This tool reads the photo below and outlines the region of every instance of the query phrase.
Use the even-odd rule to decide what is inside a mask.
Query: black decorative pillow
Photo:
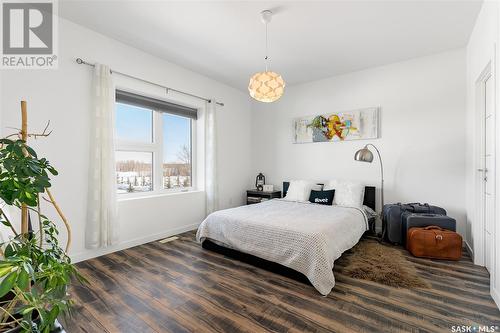
[[[309,201],[313,203],[321,204],[326,205],[332,205],[335,191],[334,189],[330,190],[326,190],[322,191],[311,190]]]

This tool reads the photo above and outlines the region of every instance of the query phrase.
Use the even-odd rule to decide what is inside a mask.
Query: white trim
[[[500,309],[500,294],[495,288],[491,287],[490,290],[490,292],[491,296],[499,309]]]
[[[163,190],[163,169],[162,165],[163,151],[163,118],[161,114],[153,109],[153,135],[156,151],[154,152],[152,176],[153,176],[152,182],[153,184],[153,192]]]
[[[148,192],[136,193],[139,194],[144,194],[142,195],[127,196],[118,199],[118,202],[123,202],[125,201],[138,200],[165,196],[182,195],[203,192],[205,191],[203,190],[199,190],[186,188],[184,189],[180,189],[166,190],[162,192],[156,193],[152,192]]]
[[[493,71],[493,61],[490,60],[486,65],[481,73],[475,82],[475,132],[479,135],[476,135],[473,174],[474,191],[476,200],[475,201],[474,214],[476,218],[475,228],[473,240],[474,240],[474,255],[473,260],[476,265],[484,266],[485,262],[484,244],[484,233],[485,223],[483,213],[484,215],[484,182],[482,179],[483,175],[476,170],[485,168],[483,164],[485,132],[484,125],[485,121],[484,108],[484,101],[483,97],[485,93],[484,88],[484,84],[489,77],[494,80]],[[496,125],[495,130],[496,133]]]
[[[93,250],[87,250],[87,251],[75,254],[70,254],[70,256],[72,263],[76,263],[111,253],[129,248],[158,240],[180,234],[181,233],[197,229],[200,223],[195,223],[167,230],[162,232],[147,236],[137,238],[129,240],[125,242],[110,247]]]
[[[466,249],[472,259],[474,258],[474,252],[472,248],[466,240],[465,239],[464,244]]]
[[[197,119],[196,121],[192,119],[191,119],[190,123],[191,127],[191,148],[190,146],[191,154],[191,187],[188,189],[198,189],[198,171],[196,167],[199,160],[197,155],[198,153],[197,146],[198,148],[197,139]]]
[[[497,143],[500,137],[500,118],[498,115],[499,96],[498,89],[499,88],[498,81],[498,56],[497,43],[494,43],[494,47],[492,65],[492,73],[494,97],[493,104],[493,112],[495,116],[495,120],[494,124],[495,128],[495,135],[494,139],[495,145],[495,183],[494,187],[495,195],[495,213],[492,240],[492,271],[490,274],[490,288],[492,297],[499,308],[500,308],[500,299],[498,291],[497,291],[500,286],[498,284],[499,276],[498,276],[500,267],[498,262],[499,258],[498,256],[500,248],[500,233],[498,215],[500,211],[500,163],[498,163],[498,158],[500,155],[500,145]]]

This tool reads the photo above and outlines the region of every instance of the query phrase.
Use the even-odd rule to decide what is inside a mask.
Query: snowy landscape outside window
[[[146,192],[153,190],[152,168],[153,162],[153,110],[151,110],[121,103],[117,103],[115,122],[116,126],[117,150],[115,154],[116,165],[117,189],[118,193]],[[119,143],[138,144],[131,150],[126,150],[127,146]]]
[[[191,187],[192,178],[191,147],[191,119],[165,113],[163,115],[163,163],[162,167],[163,175],[163,186],[165,189]]]
[[[152,181],[152,174],[153,154],[150,152],[138,152],[116,151],[115,156],[116,160],[117,184],[118,193],[146,192],[153,190]]]
[[[196,113],[192,114],[190,110],[185,111],[181,105],[178,110],[170,104],[163,105],[164,101],[138,97],[132,94],[121,95],[117,92],[116,115],[115,119],[116,129],[116,173],[117,192],[124,195],[132,193],[165,192],[188,190],[193,187],[192,131]],[[173,110],[171,114],[168,110]]]

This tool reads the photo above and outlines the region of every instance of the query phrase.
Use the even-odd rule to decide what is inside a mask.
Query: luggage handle
[[[413,211],[416,213],[423,213],[421,212],[430,213],[431,211],[431,209],[428,203],[421,204],[419,203],[409,203],[411,204],[407,204],[412,207]]]
[[[424,203],[422,204],[419,202],[414,202],[410,203],[407,203],[407,205],[418,205],[416,204],[420,205],[429,206],[429,204],[428,203]],[[401,202],[397,202],[396,205],[402,205],[402,203]]]
[[[440,228],[442,227],[434,226],[429,226],[422,229],[425,230],[433,230],[444,231],[447,229]],[[436,241],[442,241],[443,239],[443,235],[441,234],[435,233],[435,237]]]
[[[444,229],[438,226],[426,226],[428,227],[424,227],[423,230],[437,230],[444,231],[447,229]]]

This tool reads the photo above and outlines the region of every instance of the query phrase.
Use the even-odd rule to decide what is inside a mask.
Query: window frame
[[[155,108],[144,106],[143,108],[152,111],[152,141],[147,143],[116,139],[114,151],[137,152],[141,152],[152,153],[152,191],[124,193],[117,193],[118,200],[139,197],[144,197],[168,194],[197,191],[197,177],[196,158],[197,154],[196,147],[196,119],[191,118],[171,113],[170,114],[181,117],[186,118],[190,121],[190,139],[191,161],[191,186],[187,187],[166,189],[163,185],[163,114],[170,112],[161,111]],[[115,101],[115,113],[117,104],[133,105],[126,102]]]

